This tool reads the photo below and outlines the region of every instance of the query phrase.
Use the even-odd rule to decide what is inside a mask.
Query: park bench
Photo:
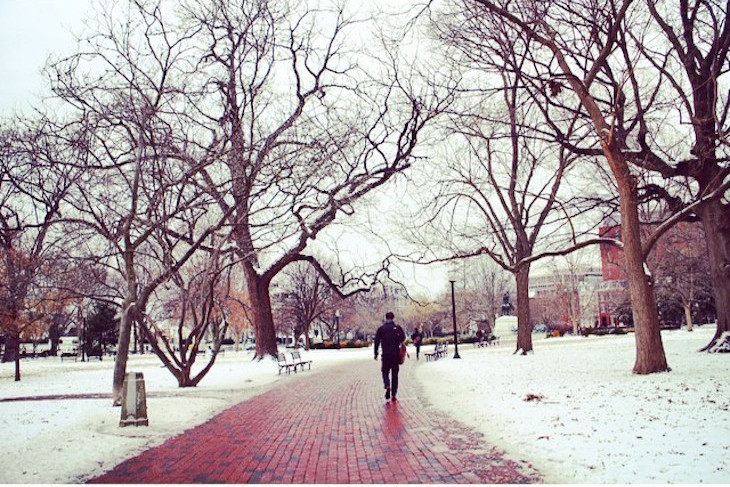
[[[425,356],[427,361],[434,360],[436,360],[440,355],[440,344],[436,342],[434,349],[430,352],[425,352],[424,355]]]
[[[296,373],[296,367],[297,365],[291,362],[287,361],[285,353],[279,352],[277,355],[277,362],[279,374],[281,374],[282,369],[286,370],[287,374],[290,373],[291,368],[293,367]]]
[[[494,345],[499,345],[499,337],[491,334],[487,336],[482,338],[477,342],[475,343],[477,347],[481,348],[482,347],[486,347]]]
[[[301,356],[299,351],[291,351],[292,360],[293,364],[294,362],[295,368],[296,373],[296,366],[300,366],[303,371],[304,369],[304,365],[308,365],[308,370],[311,370],[311,366],[312,360],[304,360]]]
[[[75,361],[78,356],[78,353],[76,352],[63,352],[60,354],[62,362],[65,357],[73,357]]]
[[[445,356],[447,352],[447,345],[445,344],[436,343],[433,352],[425,352],[424,355],[427,361],[433,359],[435,360],[442,356]]]

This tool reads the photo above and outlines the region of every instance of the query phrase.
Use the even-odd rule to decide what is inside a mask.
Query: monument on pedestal
[[[517,317],[512,315],[515,308],[514,307],[511,302],[509,292],[505,292],[501,309],[501,315],[495,319],[495,323],[493,333],[496,336],[505,336],[509,334],[517,334]]]

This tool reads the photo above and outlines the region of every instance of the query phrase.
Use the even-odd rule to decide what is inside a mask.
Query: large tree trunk
[[[701,350],[708,351],[716,343],[723,333],[730,332],[730,218],[727,214],[727,210],[718,199],[703,206],[698,212],[702,222],[707,244],[713,292],[717,314],[717,324],[715,334],[709,344]]]
[[[529,293],[529,270],[530,266],[527,265],[520,268],[515,275],[516,281],[517,293],[516,306],[518,322],[518,333],[515,353],[525,354],[533,350],[532,339],[532,328],[530,322]]]
[[[636,347],[636,359],[633,371],[637,374],[647,374],[669,370],[662,342],[656,300],[650,277],[645,270],[643,256],[638,210],[638,201],[634,181],[627,172],[624,177],[617,177],[620,199],[622,240],[624,245],[625,269],[629,283],[629,287],[635,331]]]
[[[262,359],[268,355],[276,357],[277,351],[277,344],[269,291],[269,280],[258,275],[254,269],[248,263],[244,263],[244,272],[247,284],[247,292],[252,311],[251,315],[252,323],[255,333],[256,341],[255,358]]]

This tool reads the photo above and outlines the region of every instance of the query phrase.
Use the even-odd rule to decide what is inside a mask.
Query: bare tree
[[[333,294],[329,286],[315,269],[307,263],[298,263],[289,267],[284,273],[285,282],[281,284],[282,288],[281,297],[282,301],[278,314],[281,321],[285,321],[293,325],[293,334],[295,339],[304,333],[305,339],[305,347],[308,351],[310,344],[309,332],[311,326],[316,320],[324,318],[324,313],[331,310],[330,302]]]
[[[235,350],[239,352],[242,341],[252,334],[253,330],[250,319],[251,314],[249,305],[245,294],[238,285],[240,276],[235,273],[236,266],[228,266],[225,273],[225,278],[227,292],[222,304],[223,311],[227,321],[229,330],[235,337]]]
[[[386,64],[370,57],[362,67],[348,45],[346,35],[356,24],[345,16],[344,8],[314,8],[306,4],[299,10],[282,2],[249,2],[238,4],[220,0],[187,5],[187,16],[200,33],[198,37],[205,46],[195,67],[204,89],[209,93],[205,103],[199,104],[201,122],[218,129],[227,154],[215,168],[207,169],[208,189],[224,213],[233,208],[231,223],[252,312],[251,319],[256,335],[256,356],[276,354],[276,340],[269,285],[275,277],[292,262],[309,260],[331,286],[345,288],[347,282],[327,276],[314,257],[303,254],[308,244],[339,216],[351,214],[357,200],[405,170],[418,155],[416,151],[422,132],[450,101],[450,91],[405,75],[405,68],[394,49],[385,52]],[[367,288],[373,279],[354,279]]]
[[[133,322],[144,327],[146,307],[156,288],[171,278],[227,220],[228,214],[210,215],[208,195],[198,189],[205,182],[196,180],[201,170],[216,153],[217,141],[207,132],[190,128],[187,90],[189,65],[184,55],[189,49],[190,34],[175,25],[161,6],[144,2],[131,2],[100,16],[95,30],[78,52],[48,67],[54,92],[65,104],[79,135],[68,142],[81,149],[82,157],[66,163],[72,167],[81,167],[87,171],[73,192],[73,214],[66,219],[73,225],[80,241],[86,242],[78,249],[95,261],[102,262],[122,278],[120,334],[113,379],[114,404],[120,404]]]
[[[451,323],[450,300],[445,293],[438,297],[435,297],[433,301],[424,304],[413,302],[408,304],[403,311],[403,318],[409,323],[413,325],[420,325],[424,337],[433,337],[435,332],[446,329],[446,325]],[[449,303],[448,307],[445,303]]]
[[[633,66],[632,59],[626,50],[620,49],[618,40],[625,28],[631,29],[629,13],[632,1],[607,2],[599,5],[594,2],[571,2],[555,1],[538,3],[529,0],[512,5],[505,2],[482,0],[469,0],[475,15],[494,15],[532,41],[531,50],[533,59],[542,60],[541,64],[545,98],[565,99],[567,86],[593,129],[600,153],[604,156],[616,182],[619,195],[623,246],[636,331],[636,360],[633,372],[643,374],[668,370],[660,333],[657,308],[650,277],[646,271],[638,211],[638,177],[631,169],[631,162],[626,149],[626,96],[623,91],[627,67]],[[565,138],[567,133],[552,125]],[[592,155],[597,152],[581,151]]]
[[[596,303],[597,299],[596,288],[597,283],[593,275],[594,269],[586,263],[585,254],[572,253],[562,258],[553,260],[547,267],[551,290],[546,297],[548,301],[547,305],[551,312],[551,317],[553,322],[559,321],[569,326],[574,334],[578,333],[581,326],[585,324],[592,326],[598,314]]]
[[[718,302],[728,302],[727,258],[727,219],[723,217],[730,181],[725,161],[724,128],[727,122],[727,96],[717,89],[727,71],[727,55],[730,32],[727,23],[727,5],[720,2],[706,1],[672,3],[616,1],[600,5],[590,2],[520,2],[509,5],[503,2],[475,0],[471,5],[491,12],[532,38],[551,56],[552,65],[545,65],[543,77],[554,99],[567,100],[566,90],[579,101],[585,120],[590,122],[617,183],[622,202],[622,225],[632,301],[638,327],[636,373],[647,373],[666,369],[660,348],[658,321],[650,296],[651,282],[643,275],[641,257],[646,258],[656,240],[676,222],[698,215],[706,229],[713,273],[713,288]],[[667,220],[642,242],[636,229],[638,219],[627,205],[636,206],[642,182],[647,183],[645,193],[665,198],[674,209]],[[716,339],[727,326],[727,307],[720,303]],[[663,185],[656,182],[657,176],[665,178]]]
[[[692,331],[693,327],[692,311],[701,299],[712,295],[712,288],[708,258],[706,250],[702,243],[705,239],[704,233],[698,224],[680,223],[669,231],[656,245],[649,257],[649,264],[655,277],[658,297],[662,297],[665,303],[677,303],[683,311],[685,323],[688,331]]]
[[[493,330],[495,319],[499,312],[504,294],[511,289],[510,280],[510,274],[496,264],[490,259],[479,259],[469,265],[468,277],[465,276],[466,287],[474,290],[477,296],[476,301],[482,303],[478,308],[479,315],[487,319]]]
[[[158,319],[154,319],[151,312],[145,313],[142,330],[153,350],[165,366],[176,378],[180,387],[194,387],[204,378],[214,364],[228,327],[227,318],[223,304],[228,291],[221,277],[225,267],[219,251],[214,251],[210,254],[196,259],[183,269],[176,269],[168,282],[175,292],[168,291],[168,298],[160,297],[159,304],[167,311]],[[198,359],[199,352],[207,352],[207,362],[198,370],[193,373],[193,367]],[[208,340],[211,348],[206,349]]]
[[[730,220],[727,216],[730,208],[727,190],[730,186],[730,169],[727,163],[730,152],[730,141],[727,136],[730,108],[730,95],[723,91],[728,75],[728,52],[730,48],[730,24],[728,20],[729,7],[727,3],[714,0],[701,0],[664,4],[651,0],[643,2],[649,12],[654,25],[645,33],[628,32],[635,46],[652,68],[671,102],[667,104],[666,117],[672,117],[677,135],[668,139],[653,134],[662,129],[652,122],[658,118],[643,120],[637,139],[640,149],[632,156],[632,162],[646,169],[658,172],[663,178],[690,182],[691,196],[681,200],[678,194],[667,194],[659,188],[657,192],[668,201],[675,212],[680,211],[693,201],[700,201],[694,212],[702,222],[708,251],[712,288],[717,309],[717,328],[713,338],[703,350],[711,350],[722,335],[730,330]],[[650,93],[643,93],[637,101],[646,100]]]
[[[53,309],[41,314],[38,306],[48,295],[49,288],[43,285],[50,277],[45,275],[63,237],[63,233],[58,227],[68,192],[81,171],[59,164],[73,153],[67,146],[55,144],[50,125],[41,119],[24,122],[20,119],[15,119],[12,128],[3,128],[0,134],[0,328],[7,338],[5,355],[15,360],[15,380],[20,381],[19,343],[24,334],[32,328],[40,318],[50,318]]]
[[[510,30],[482,24],[479,17],[458,15],[441,24],[441,37],[463,55],[464,79],[477,79],[476,84],[463,83],[460,89],[463,94],[458,110],[453,108],[450,125],[452,147],[443,166],[436,169],[432,179],[439,181],[440,187],[427,214],[433,227],[441,226],[444,242],[452,247],[450,259],[484,254],[514,276],[517,290],[516,305],[518,321],[518,332],[515,352],[526,353],[533,350],[528,290],[530,267],[536,251],[550,247],[548,236],[540,238],[546,228],[555,227],[558,209],[570,216],[569,192],[559,190],[576,157],[566,150],[542,140],[534,126],[542,119],[541,109],[525,90],[521,67],[530,60],[530,43]],[[480,73],[492,81],[486,89],[480,78]],[[482,50],[474,50],[475,37],[479,40]]]

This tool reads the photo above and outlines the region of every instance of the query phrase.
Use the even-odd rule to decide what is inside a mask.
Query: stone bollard
[[[125,377],[122,394],[122,402],[121,417],[119,426],[122,427],[131,425],[138,426],[148,426],[145,385],[142,372],[127,372]]]

